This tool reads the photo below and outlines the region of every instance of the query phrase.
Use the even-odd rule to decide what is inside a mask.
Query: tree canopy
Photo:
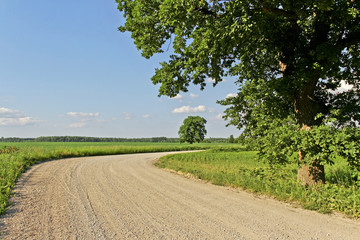
[[[203,118],[199,116],[189,116],[183,121],[183,125],[180,128],[178,132],[180,138],[180,142],[187,142],[191,144],[196,142],[200,142],[203,141],[207,132],[205,128],[205,125],[207,121]]]
[[[360,31],[359,2],[352,0],[339,0],[291,1],[275,0],[244,1],[234,0],[225,1],[185,0],[151,0],[143,1],[117,0],[119,10],[123,12],[126,19],[125,25],[118,28],[122,31],[130,31],[137,47],[147,59],[156,53],[161,53],[171,44],[174,51],[168,62],[162,62],[152,78],[153,84],[160,84],[160,95],[174,96],[181,91],[187,91],[190,82],[197,85],[202,89],[206,86],[205,78],[213,78],[216,84],[229,75],[238,77],[239,96],[228,104],[237,106],[237,116],[229,115],[240,126],[247,125],[252,121],[248,119],[256,107],[265,107],[268,115],[280,116],[294,114],[299,124],[316,125],[315,116],[319,113],[330,114],[332,109],[341,109],[341,123],[347,123],[359,119],[359,101]],[[327,90],[334,90],[341,85],[341,80],[354,85],[352,90],[342,94],[336,94]]]
[[[329,119],[337,119],[331,123],[338,128],[349,126],[356,127],[360,119],[360,86],[359,82],[360,56],[360,10],[359,1],[351,0],[260,0],[256,1],[242,0],[145,0],[117,0],[119,10],[123,12],[126,22],[118,30],[131,32],[135,44],[145,58],[149,58],[155,54],[164,52],[171,46],[174,53],[167,62],[162,62],[152,78],[153,84],[160,84],[159,95],[175,96],[181,91],[186,91],[190,83],[197,85],[203,90],[206,85],[206,78],[215,79],[215,85],[222,81],[225,76],[237,76],[238,95],[219,102],[224,105],[229,106],[224,117],[239,128],[246,127],[247,132],[256,131],[261,133],[262,129],[277,119],[294,119],[299,129],[308,130],[320,125]],[[350,90],[342,92],[336,90],[344,83],[352,86]]]

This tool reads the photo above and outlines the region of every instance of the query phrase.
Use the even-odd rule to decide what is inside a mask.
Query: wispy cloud
[[[131,120],[133,118],[131,114],[126,112],[124,112],[123,115],[125,120]]]
[[[227,94],[225,98],[232,98],[237,97],[237,94],[233,93],[228,93],[230,94]]]
[[[101,114],[97,113],[93,113],[79,112],[67,112],[66,115],[72,117],[78,118],[89,117],[97,117]]]
[[[223,120],[223,115],[220,113],[215,116],[215,120]]]
[[[211,83],[215,83],[215,79],[211,78],[209,78],[208,77],[207,82]]]
[[[179,94],[177,94],[177,95],[173,97],[168,97],[171,99],[181,100],[185,97],[183,95]]]
[[[86,126],[88,124],[85,122],[75,122],[77,123],[73,123],[69,124],[69,128],[82,128]]]
[[[190,98],[193,98],[194,99],[199,97],[199,95],[191,93],[190,94]]]
[[[8,118],[23,117],[24,115],[23,113],[17,110],[9,109],[10,108],[1,107],[0,110],[0,117],[4,118]]]
[[[1,107],[0,110],[0,126],[22,126],[34,124],[41,121],[31,117],[25,116],[25,114],[20,111],[7,108],[3,107]]]
[[[176,108],[171,112],[175,114],[184,113],[192,113],[205,112],[207,108],[204,105],[200,105],[196,107],[185,106],[179,107],[181,108]]]
[[[150,119],[152,117],[148,114],[144,114],[143,116],[142,114],[142,118],[146,119]]]
[[[30,117],[24,117],[20,118],[0,118],[0,126],[20,126],[31,125],[40,122],[40,121]]]
[[[217,111],[213,108],[207,108],[207,109],[209,113],[213,113]]]
[[[90,125],[98,123],[103,122],[103,120],[98,118],[101,115],[97,112],[95,113],[83,112],[68,112],[64,115],[77,120],[76,121],[76,122],[71,123],[67,126],[70,128],[81,128],[86,127]]]
[[[216,82],[215,79],[211,78],[207,78],[207,82],[211,83],[215,83]],[[225,79],[221,79],[221,82],[227,82],[227,80]]]

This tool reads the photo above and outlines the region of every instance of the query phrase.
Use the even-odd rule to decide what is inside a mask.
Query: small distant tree
[[[183,121],[183,125],[180,128],[178,133],[180,138],[180,143],[187,142],[191,144],[195,142],[199,142],[203,141],[205,136],[207,132],[205,128],[205,125],[207,121],[203,118],[199,116],[189,116]]]
[[[228,143],[234,143],[235,140],[233,135],[230,135],[229,140],[228,138]]]

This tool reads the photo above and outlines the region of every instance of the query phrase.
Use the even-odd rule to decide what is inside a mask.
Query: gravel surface
[[[21,177],[14,191],[13,204],[4,216],[0,217],[0,239],[171,239],[337,239],[360,239],[360,222],[335,215],[325,215],[301,209],[267,198],[257,197],[251,194],[200,182],[159,169],[152,165],[154,160],[168,153],[151,153],[145,154],[76,158],[45,162],[34,166]]]

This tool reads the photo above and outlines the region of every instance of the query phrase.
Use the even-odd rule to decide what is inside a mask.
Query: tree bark
[[[324,166],[315,162],[311,165],[307,165],[303,164],[298,170],[298,174],[297,178],[301,183],[302,185],[307,186],[312,186],[325,183],[325,175]]]
[[[315,119],[318,113],[326,113],[326,106],[317,99],[314,94],[317,81],[318,81],[318,74],[315,74],[313,78],[308,82],[308,84],[294,101],[295,115],[298,123],[301,127],[300,131],[310,131],[312,127],[317,125],[321,123],[321,118]],[[325,175],[324,166],[319,164],[319,162],[314,160],[315,161],[306,165],[302,160],[306,153],[302,152],[299,152],[299,166],[297,178],[303,186],[311,186],[325,183]]]
[[[322,118],[315,119],[319,113],[324,113],[328,110],[321,100],[316,97],[315,92],[318,82],[321,76],[321,70],[313,70],[306,76],[311,76],[301,89],[296,90],[292,92],[294,110],[297,122],[301,127],[301,131],[310,131],[312,127],[318,125],[322,122]],[[298,27],[296,22],[293,18],[291,22],[291,27],[287,36],[289,37],[288,42],[293,43],[283,47],[283,49],[279,52],[280,60],[280,69],[284,78],[288,78],[290,82],[296,71],[295,54],[295,47],[299,37]],[[311,163],[305,164],[302,160],[306,153],[307,152],[299,152],[299,164],[298,175],[297,177],[303,185],[310,186],[323,183],[325,182],[325,177],[324,166],[319,164],[319,162],[315,160]],[[317,33],[316,38],[313,42],[323,41],[324,35],[326,38],[327,29]],[[314,60],[309,59],[309,63]]]

